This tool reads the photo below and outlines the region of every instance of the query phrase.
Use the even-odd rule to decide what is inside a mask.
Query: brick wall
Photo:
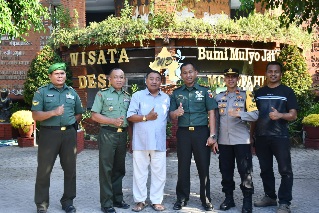
[[[1,36],[0,51],[0,88],[6,88],[10,90],[10,94],[9,97],[14,100],[19,99],[23,99],[23,96],[18,92],[22,92],[23,84],[25,81],[27,73],[32,61],[36,55],[46,44],[50,34],[50,28],[51,24],[49,20],[44,20],[46,32],[36,32],[30,31],[29,36],[25,36],[26,41],[22,41],[18,39],[10,40],[5,36]],[[43,0],[42,2],[44,6],[49,7],[49,3]]]

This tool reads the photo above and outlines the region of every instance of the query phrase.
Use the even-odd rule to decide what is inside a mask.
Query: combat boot
[[[270,198],[266,193],[265,195],[260,201],[256,201],[254,204],[255,207],[262,207],[273,206],[277,206],[277,202],[276,199]]]
[[[221,205],[220,206],[220,210],[221,210],[225,211],[231,208],[231,207],[235,207],[235,205],[233,197],[233,192],[227,192],[229,193],[225,193],[225,199]]]
[[[243,196],[244,196],[243,200],[242,213],[252,213],[252,193],[250,192],[243,192]]]

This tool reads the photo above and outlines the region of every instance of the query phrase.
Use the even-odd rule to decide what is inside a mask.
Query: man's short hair
[[[197,70],[196,66],[192,63],[190,62],[185,62],[180,66],[180,70],[182,70],[183,67],[188,65],[192,65],[195,70]]]
[[[267,71],[269,66],[272,65],[278,65],[280,67],[280,71],[282,74],[283,70],[282,72],[283,67],[281,63],[276,61],[272,61],[268,63],[266,67],[266,71]]]
[[[149,70],[146,75],[145,78],[147,79],[149,75],[149,74],[153,73],[157,73],[160,77],[160,79],[162,79],[162,75],[160,74],[161,73],[155,70]]]

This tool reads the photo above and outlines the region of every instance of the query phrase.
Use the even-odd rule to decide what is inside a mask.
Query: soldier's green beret
[[[64,70],[64,71],[66,70],[66,66],[65,63],[56,63],[52,65],[51,65],[48,70],[48,74],[51,74],[53,71],[58,70]]]

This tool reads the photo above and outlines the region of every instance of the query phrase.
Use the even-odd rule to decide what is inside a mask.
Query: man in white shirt
[[[169,96],[160,90],[161,80],[161,76],[159,72],[151,70],[146,76],[146,89],[133,94],[127,114],[128,121],[133,122],[133,138],[132,142],[133,158],[133,197],[136,204],[132,211],[138,212],[143,210],[147,205],[146,201],[147,195],[147,189],[146,185],[148,176],[148,167],[150,164],[151,174],[150,199],[152,208],[157,211],[162,211],[166,209],[162,204],[165,184],[166,180],[166,128],[170,101]]]

